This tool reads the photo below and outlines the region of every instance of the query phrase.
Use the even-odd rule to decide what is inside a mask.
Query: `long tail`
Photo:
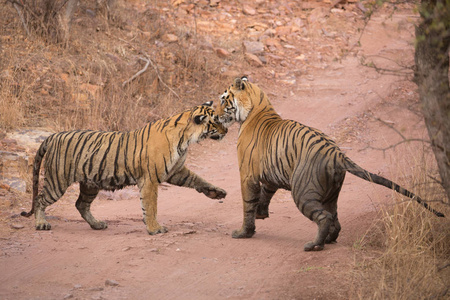
[[[39,177],[40,169],[41,164],[44,156],[47,151],[49,142],[51,141],[54,135],[52,135],[46,139],[40,146],[36,154],[33,167],[33,187],[32,206],[31,210],[28,212],[22,211],[20,216],[29,217],[34,214],[35,206],[35,202],[37,198],[38,194]]]
[[[437,211],[432,208],[418,196],[395,183],[385,178],[369,172],[365,170],[352,161],[348,157],[344,156],[344,166],[347,171],[356,176],[363,179],[386,187],[392,189],[401,194],[415,200],[429,211],[433,212],[436,216],[441,217],[445,217],[443,213]]]

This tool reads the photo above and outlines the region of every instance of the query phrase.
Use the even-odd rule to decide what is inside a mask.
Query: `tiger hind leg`
[[[277,190],[277,188],[267,187],[269,186],[263,185],[262,184],[261,191],[259,202],[256,209],[256,219],[264,219],[269,217],[269,205],[271,200],[273,196]]]
[[[45,210],[48,205],[43,204],[45,203],[44,197],[43,195],[39,195],[37,201],[35,209],[35,226],[36,230],[48,230],[52,229],[50,224],[46,219],[45,214]]]
[[[46,219],[45,211],[46,207],[54,203],[63,195],[67,188],[64,184],[61,184],[58,191],[52,188],[53,185],[48,182],[47,178],[45,178],[43,189],[37,197],[35,205],[35,226],[36,230],[51,230],[51,225]]]
[[[91,204],[98,194],[99,190],[95,188],[89,188],[84,184],[80,182],[80,193],[75,205],[77,209],[80,213],[83,219],[89,224],[92,229],[99,230],[108,228],[106,222],[97,220],[92,214],[90,210]]]
[[[337,239],[339,235],[340,229],[341,231],[341,226],[338,220],[337,214],[336,212],[333,216],[333,223],[331,224],[328,236],[326,238],[325,243],[330,244],[336,242]]]
[[[318,226],[318,232],[316,237],[314,241],[306,243],[304,246],[304,251],[318,251],[323,250],[326,239],[328,237],[333,220],[332,215],[327,211],[322,208],[321,204],[317,201],[312,201],[319,203],[311,210],[310,217]],[[314,205],[309,205],[312,206]]]
[[[325,243],[329,244],[336,242],[337,239],[341,230],[341,226],[338,219],[337,206],[338,197],[342,187],[344,179],[345,173],[340,172],[336,172],[334,177],[335,183],[328,194],[323,203],[325,210],[331,213],[332,217],[332,221],[329,232],[328,236],[326,238]]]

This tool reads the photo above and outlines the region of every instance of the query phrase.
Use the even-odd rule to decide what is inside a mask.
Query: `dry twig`
[[[388,150],[396,147],[401,144],[409,142],[422,142],[426,143],[431,144],[431,142],[427,140],[415,138],[407,138],[397,129],[392,125],[384,121],[379,118],[375,118],[375,120],[377,120],[396,132],[402,139],[403,140],[387,147],[383,148],[373,147],[369,145],[364,148],[363,148],[358,151],[362,151],[368,149],[379,150],[384,152]]]
[[[142,69],[135,74],[129,79],[123,82],[122,86],[124,87],[124,86],[132,81],[147,70],[148,66],[150,63],[150,59],[142,58],[144,57],[140,57],[138,58],[142,60],[147,62],[146,63],[146,64],[143,69]]]
[[[27,36],[30,36],[30,33],[27,25],[23,16],[23,14],[17,2],[13,1],[11,1],[11,2],[16,10],[22,23],[25,30],[27,34]]]

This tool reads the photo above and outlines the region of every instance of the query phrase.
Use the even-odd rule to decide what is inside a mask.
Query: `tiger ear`
[[[198,125],[202,124],[203,122],[206,117],[205,115],[198,115],[194,117],[194,122]]]
[[[244,81],[248,81],[248,79],[247,75],[245,75],[241,77],[241,80]]]
[[[211,107],[213,103],[213,101],[209,101],[204,103],[203,102],[202,106],[207,106]]]
[[[245,86],[242,79],[240,78],[236,78],[234,84],[235,87],[240,90],[244,90],[245,88]]]

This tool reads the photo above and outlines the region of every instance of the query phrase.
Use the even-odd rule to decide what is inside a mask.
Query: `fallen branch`
[[[181,99],[181,97],[171,88],[163,81],[160,75],[159,71],[157,67],[152,61],[148,55],[143,51],[135,47],[129,42],[120,38],[116,37],[112,35],[106,34],[107,35],[118,39],[128,44],[129,46],[145,55],[145,59],[141,57],[139,58],[142,60],[146,61],[147,63],[143,70],[142,70],[137,73],[131,78],[123,83],[123,87],[128,83],[135,79],[138,76],[147,70],[148,64],[151,64],[155,71],[160,82],[179,99]]]
[[[146,59],[146,58],[139,57],[140,60],[146,61],[146,64],[143,69],[142,69],[135,74],[129,79],[123,82],[122,86],[124,87],[127,83],[128,84],[139,76],[146,71],[150,63],[150,59]]]
[[[383,148],[371,147],[373,146],[368,145],[364,148],[363,148],[358,151],[363,151],[367,149],[371,149],[376,150],[383,151],[383,153],[388,150],[396,147],[401,144],[409,142],[421,142],[426,143],[431,145],[431,142],[427,140],[415,138],[407,138],[398,130],[392,125],[387,122],[380,119],[380,118],[376,118],[374,119],[382,123],[397,133],[402,139],[403,140],[387,147]]]
[[[29,31],[26,23],[21,10],[20,9],[19,5],[15,2],[11,2],[16,10],[22,23],[25,30],[27,34],[27,36],[30,36],[30,32]]]
[[[166,84],[165,83],[160,76],[159,72],[156,65],[152,62],[150,58],[145,54],[148,60],[151,64],[155,71],[160,82],[167,88],[175,95],[176,95],[178,99],[181,99],[181,97],[172,89]]]

